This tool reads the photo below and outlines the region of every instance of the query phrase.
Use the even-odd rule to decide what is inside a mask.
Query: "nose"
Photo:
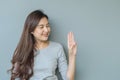
[[[44,27],[44,31],[47,32],[48,32],[48,28],[46,27]]]

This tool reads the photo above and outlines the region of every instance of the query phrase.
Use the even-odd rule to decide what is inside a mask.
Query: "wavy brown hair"
[[[13,55],[11,63],[12,63],[12,67],[10,71],[11,71],[11,80],[16,80],[14,79],[19,78],[21,80],[29,80],[30,78],[33,74],[34,54],[35,49],[34,44],[35,46],[35,41],[34,36],[30,33],[34,31],[38,24],[41,19],[41,18],[46,17],[48,20],[48,16],[45,14],[40,10],[36,10],[32,12],[27,16],[27,17],[25,22],[23,31],[19,42],[14,52],[14,55]]]

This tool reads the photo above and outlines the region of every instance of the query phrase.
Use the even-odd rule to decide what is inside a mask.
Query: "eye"
[[[49,25],[45,26],[48,27],[49,27]]]
[[[43,27],[44,26],[40,26],[41,30]]]
[[[49,23],[47,26],[46,24],[46,27],[50,27]]]
[[[44,27],[44,25],[39,25],[38,27],[41,29],[45,28]]]

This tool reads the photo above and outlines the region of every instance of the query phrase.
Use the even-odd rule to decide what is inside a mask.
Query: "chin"
[[[48,37],[43,37],[45,38],[41,38],[40,41],[44,42],[48,41]]]
[[[44,42],[48,41],[48,37],[47,39],[43,39],[42,41],[46,41]]]

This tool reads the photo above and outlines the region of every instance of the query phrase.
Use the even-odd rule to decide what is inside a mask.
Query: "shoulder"
[[[58,42],[52,41],[50,41],[50,45],[53,47],[58,48],[63,48],[62,44]]]
[[[60,55],[64,53],[64,50],[62,44],[58,42],[50,41],[49,46],[47,49],[49,50],[46,50],[52,53],[53,54],[49,54],[58,58]]]

